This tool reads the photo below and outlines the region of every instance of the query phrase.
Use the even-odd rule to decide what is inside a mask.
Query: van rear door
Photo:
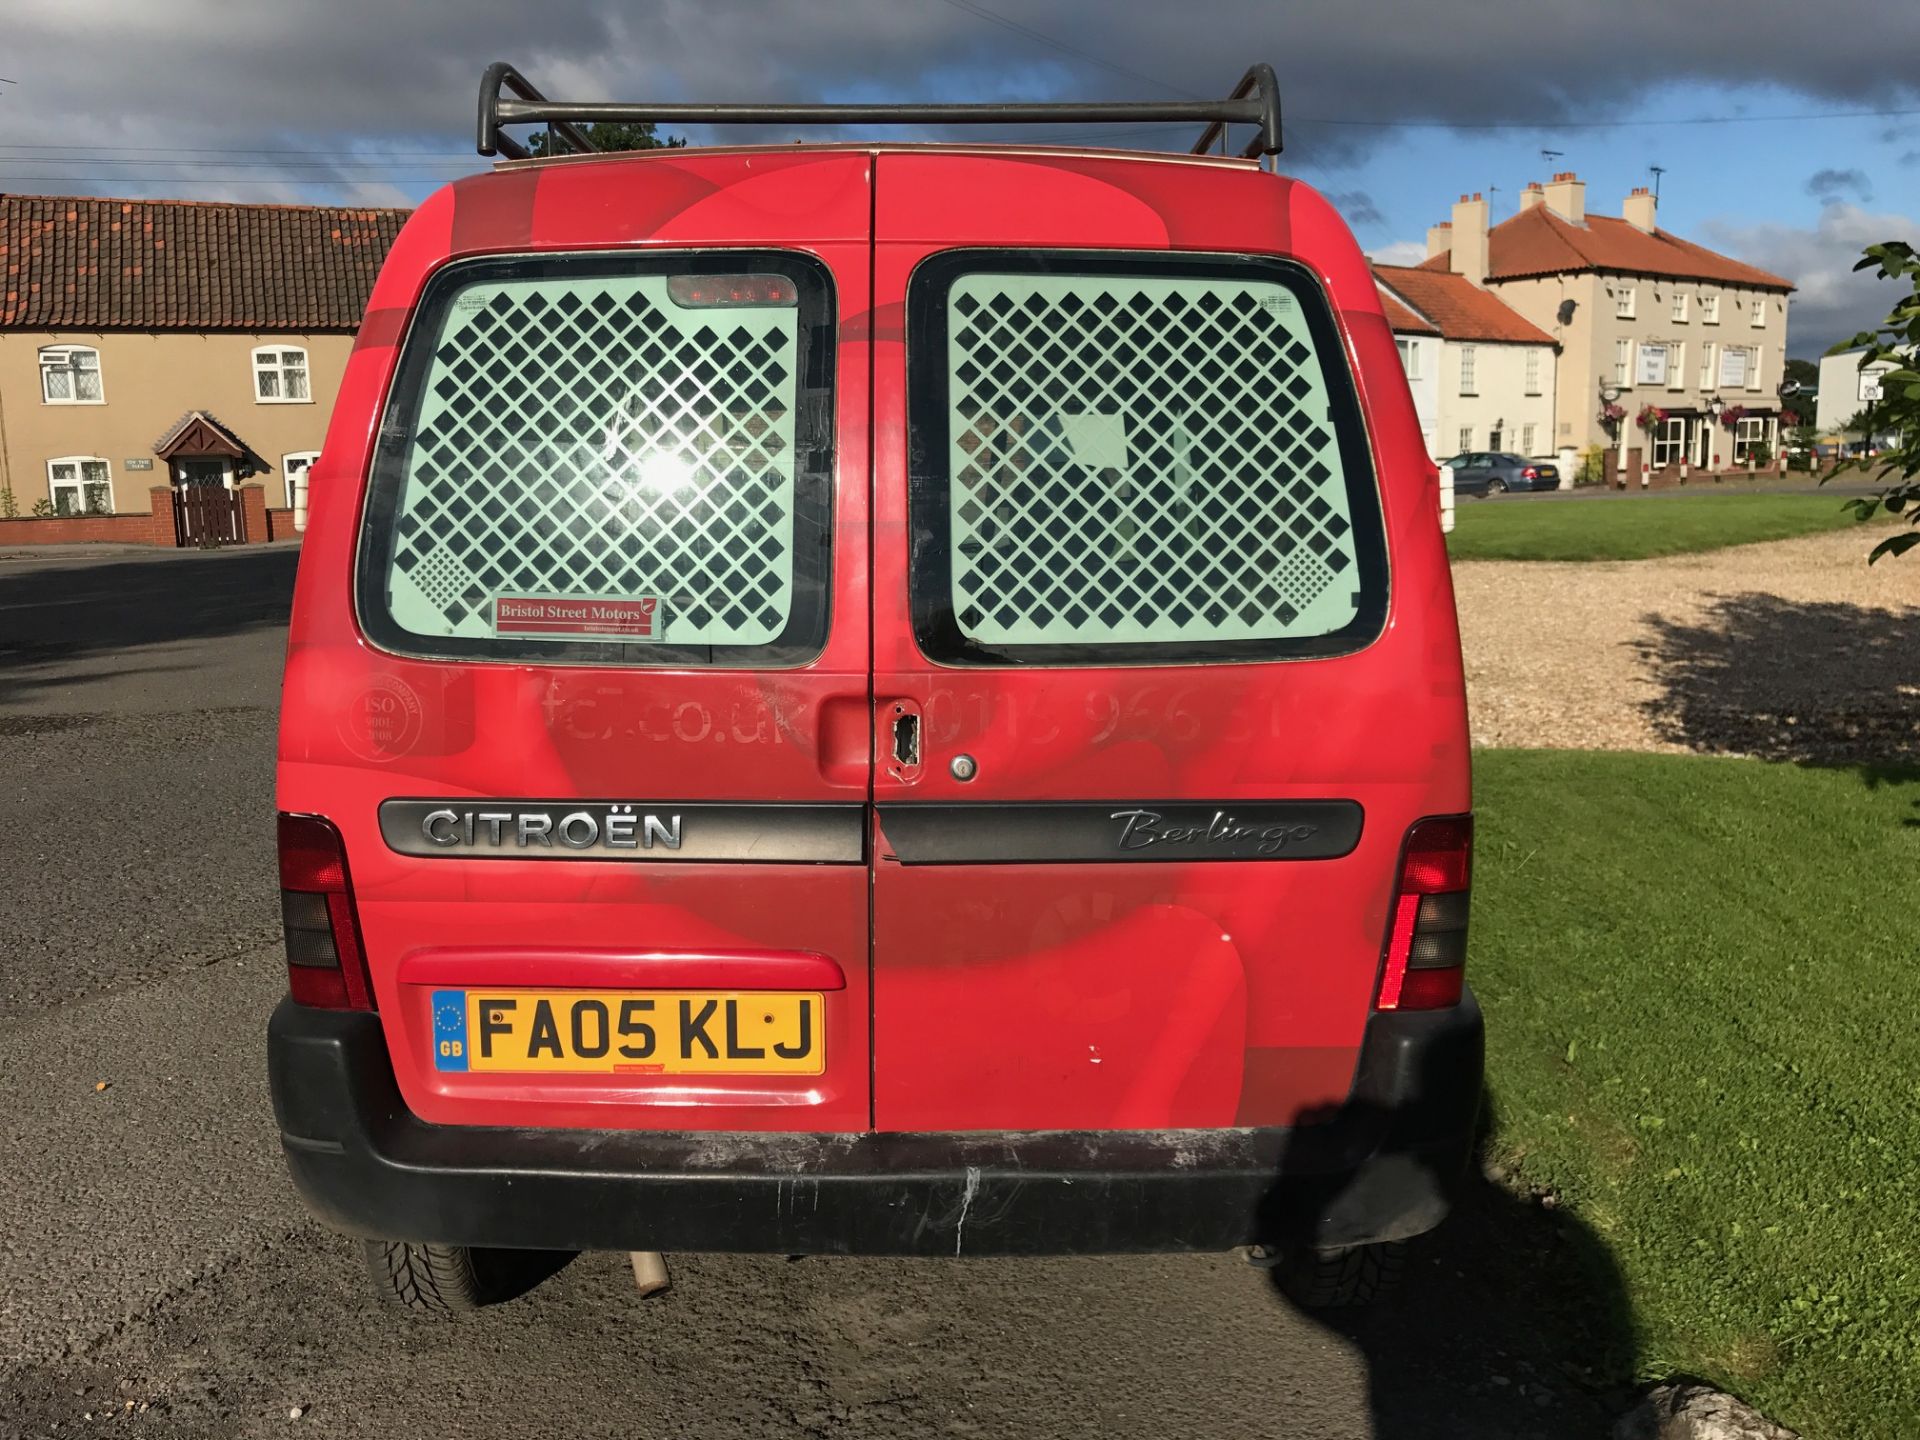
[[[905,300],[903,343],[876,347],[875,698],[882,725],[875,777],[874,942],[875,1123],[881,1130],[1126,1129],[1295,1123],[1346,1097],[1377,974],[1394,857],[1435,749],[1411,759],[1376,752],[1399,716],[1416,751],[1426,733],[1406,654],[1366,654],[1387,621],[1387,555],[1375,469],[1338,308],[1322,270],[1291,257],[1292,184],[1248,167],[1078,156],[885,154],[876,169],[876,294]],[[1304,209],[1329,235],[1349,304],[1379,306],[1346,230],[1315,196]]]
[[[341,401],[302,564],[286,691],[280,808],[330,817],[343,831],[375,997],[407,1106],[430,1123],[693,1130],[863,1130],[869,1125],[867,816],[871,722],[867,584],[870,163],[861,153],[753,155],[690,152],[532,168],[479,177],[423,207],[390,259]]]

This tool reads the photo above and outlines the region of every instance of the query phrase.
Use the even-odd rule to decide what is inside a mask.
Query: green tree
[[[1859,520],[1870,519],[1882,506],[1892,514],[1904,516],[1910,527],[1883,539],[1870,554],[1870,563],[1888,555],[1898,555],[1920,544],[1920,367],[1920,267],[1920,256],[1910,242],[1892,241],[1867,247],[1855,270],[1876,268],[1880,277],[1911,286],[1912,291],[1895,302],[1884,324],[1833,348],[1835,352],[1861,347],[1860,367],[1888,361],[1895,367],[1880,376],[1881,398],[1872,408],[1872,429],[1898,436],[1894,446],[1870,460],[1862,456],[1837,468],[1835,474],[1851,469],[1878,470],[1882,479],[1893,478],[1877,495],[1850,502]]]
[[[652,122],[635,123],[606,121],[584,124],[579,127],[594,143],[597,151],[612,152],[684,147],[687,143],[684,137],[659,137]],[[549,133],[543,128],[531,133],[528,149],[536,156],[548,154]],[[567,153],[564,141],[555,153]]]

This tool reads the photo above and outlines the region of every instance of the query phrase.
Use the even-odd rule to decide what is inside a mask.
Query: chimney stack
[[[1450,221],[1442,221],[1429,228],[1426,239],[1426,251],[1428,259],[1451,250],[1452,244],[1452,226]]]
[[[1655,198],[1648,187],[1635,187],[1627,197],[1623,205],[1622,217],[1636,228],[1647,233],[1652,233],[1656,228],[1656,203]]]
[[[1579,181],[1575,173],[1570,171],[1555,174],[1544,190],[1545,203],[1554,214],[1573,224],[1585,224],[1584,182]]]
[[[1523,213],[1543,203],[1545,199],[1544,189],[1538,181],[1528,183],[1521,193],[1520,202],[1520,208]]]
[[[1465,277],[1477,286],[1484,285],[1488,273],[1489,259],[1489,207],[1479,191],[1470,196],[1462,195],[1452,210],[1452,234],[1451,271]]]

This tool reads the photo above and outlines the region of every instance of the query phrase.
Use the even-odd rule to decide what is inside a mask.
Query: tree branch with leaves
[[[1884,324],[1836,347],[1829,354],[1861,348],[1860,370],[1882,364],[1894,366],[1879,376],[1880,398],[1871,408],[1873,432],[1897,436],[1893,447],[1874,457],[1860,456],[1837,467],[1833,476],[1852,470],[1877,470],[1881,479],[1893,478],[1877,495],[1848,502],[1859,520],[1870,519],[1883,508],[1890,514],[1904,517],[1909,528],[1884,538],[1870,553],[1870,563],[1889,555],[1899,555],[1920,544],[1920,256],[1909,242],[1894,241],[1867,247],[1855,270],[1877,268],[1880,278],[1911,284],[1913,292],[1895,303]]]

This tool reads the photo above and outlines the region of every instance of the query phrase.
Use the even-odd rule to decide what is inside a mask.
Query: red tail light
[[[1470,816],[1422,819],[1409,829],[1403,848],[1400,872],[1376,1008],[1380,1010],[1418,1010],[1444,1008],[1458,1003],[1462,995],[1469,905],[1472,821]]]
[[[1521,472],[1522,478],[1532,480],[1538,478],[1538,471],[1536,467],[1528,466],[1523,468]]]
[[[282,908],[290,991],[295,1002],[323,1008],[369,1010],[374,1008],[341,836],[332,823],[318,816],[282,814],[278,818],[278,845]]]

